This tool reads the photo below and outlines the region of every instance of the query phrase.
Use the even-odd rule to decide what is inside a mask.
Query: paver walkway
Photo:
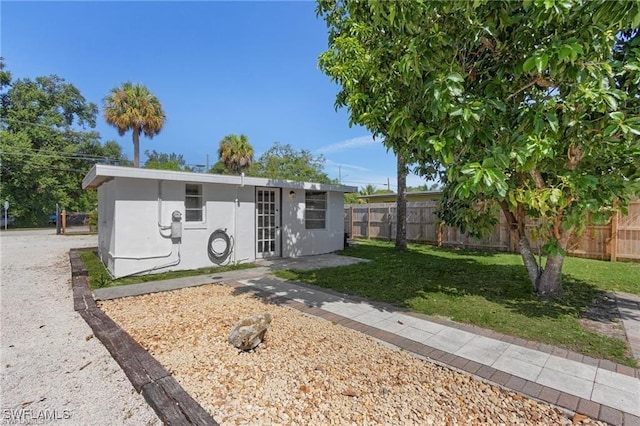
[[[616,293],[616,302],[633,355],[640,363],[640,296],[623,293]]]
[[[282,280],[266,274],[279,266],[273,264],[266,267],[208,276],[194,277],[95,291],[96,298],[106,299],[150,292],[203,284],[215,281],[222,281],[243,291],[251,291],[303,311],[370,335],[380,340],[440,363],[462,370],[526,395],[612,424],[640,425],[640,370],[616,364],[610,361],[595,359],[548,345],[503,335],[477,327],[458,324],[447,320],[409,313],[394,307],[357,297],[345,295],[306,284]],[[640,331],[640,298],[619,297],[624,325],[635,332]]]

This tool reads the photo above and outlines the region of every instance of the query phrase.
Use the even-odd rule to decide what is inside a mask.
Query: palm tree
[[[226,135],[220,142],[218,150],[219,159],[222,161],[225,167],[235,174],[241,174],[241,172],[251,167],[254,161],[253,156],[254,152],[253,148],[250,144],[246,135]]]
[[[360,195],[371,195],[375,194],[377,190],[376,186],[372,184],[368,184],[367,186],[361,188],[361,189],[359,192]]]
[[[116,128],[122,137],[128,130],[132,130],[134,150],[134,167],[139,167],[139,138],[141,131],[150,139],[161,131],[166,117],[158,98],[154,95],[143,85],[126,82],[119,87],[114,87],[104,99],[103,113],[106,122]]]

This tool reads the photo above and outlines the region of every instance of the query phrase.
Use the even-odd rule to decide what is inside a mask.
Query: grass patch
[[[465,251],[421,245],[410,245],[406,252],[398,252],[391,244],[375,241],[364,241],[345,250],[342,254],[374,260],[372,262],[312,271],[280,271],[275,274],[283,278],[303,281],[349,294],[359,295],[425,314],[447,317],[455,321],[473,324],[506,334],[562,347],[598,358],[604,358],[630,366],[636,366],[636,360],[625,355],[627,348],[626,342],[585,330],[581,326],[579,320],[582,314],[603,291],[621,291],[640,294],[640,285],[636,279],[640,274],[640,264],[628,263],[613,263],[567,257],[563,270],[563,296],[552,301],[539,299],[533,290],[519,255],[514,254]]]
[[[174,271],[162,273],[125,277],[117,279],[112,278],[99,258],[97,252],[93,251],[83,251],[79,253],[88,271],[88,277],[89,285],[92,290],[102,288],[134,284],[152,281],[157,281],[185,277],[245,269],[254,268],[255,264],[249,263],[234,265],[204,268],[191,270],[179,271]]]

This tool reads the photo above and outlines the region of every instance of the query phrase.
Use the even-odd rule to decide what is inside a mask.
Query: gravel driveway
[[[91,329],[73,309],[68,252],[70,248],[97,246],[97,236],[57,236],[54,229],[4,231],[0,235],[0,258],[1,270],[0,293],[0,404],[0,424],[47,424],[52,423],[74,425],[154,425],[160,423],[154,412],[134,389],[120,368],[100,342],[93,337]]]

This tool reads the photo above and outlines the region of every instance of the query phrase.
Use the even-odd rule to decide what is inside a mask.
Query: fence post
[[[369,205],[367,208],[367,239],[370,239],[370,223],[371,221],[370,219],[371,209]]]
[[[354,224],[353,216],[354,212],[353,210],[353,206],[350,206],[350,234],[351,238],[355,238],[355,236],[353,230],[353,222]]]
[[[392,228],[391,209],[391,205],[387,206],[388,210],[387,216],[388,224],[388,231],[389,235],[388,240],[390,243],[392,239]]]
[[[62,235],[66,233],[67,222],[66,224],[66,209],[63,208],[61,214],[62,231]]]
[[[441,247],[442,247],[443,243],[443,234],[444,226],[445,226],[444,222],[441,222],[438,228],[438,235],[437,237],[438,241],[438,246]]]
[[[611,254],[610,261],[615,263],[617,259],[618,243],[618,231],[619,211],[615,211],[611,221],[611,238],[610,242],[611,246]]]

